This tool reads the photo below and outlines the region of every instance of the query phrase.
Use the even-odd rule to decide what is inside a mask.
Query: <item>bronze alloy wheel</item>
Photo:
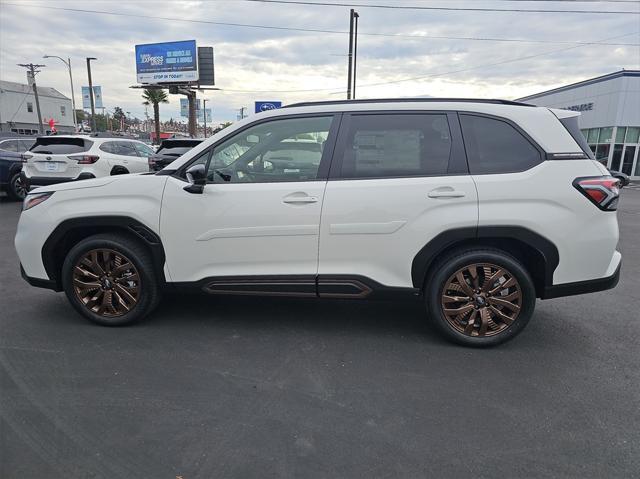
[[[73,269],[73,287],[76,296],[87,309],[96,314],[105,317],[119,317],[131,311],[137,305],[140,295],[140,275],[131,261],[123,254],[112,249],[101,248],[88,251],[78,260]]]
[[[491,263],[475,263],[463,267],[450,276],[445,285],[441,295],[441,304],[445,319],[455,330],[468,336],[477,337],[489,337],[500,333],[510,326],[518,317],[521,311],[523,298],[520,285],[514,275],[504,268]]]

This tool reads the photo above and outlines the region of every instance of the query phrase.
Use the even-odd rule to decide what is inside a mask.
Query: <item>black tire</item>
[[[8,187],[7,192],[9,198],[15,201],[20,201],[24,200],[27,192],[27,188],[26,184],[22,178],[20,172],[16,172],[11,176]]]
[[[505,342],[513,338],[526,327],[534,311],[536,296],[534,284],[528,272],[518,260],[504,251],[488,248],[471,248],[452,252],[438,262],[428,275],[424,293],[428,315],[441,333],[447,338],[459,344],[476,347],[491,347]],[[474,295],[475,299],[468,302],[454,302],[450,308],[472,307],[468,314],[478,315],[474,321],[467,321],[464,317],[457,315],[455,322],[445,314],[445,304],[452,299],[450,294],[443,296],[445,287],[449,287],[456,273],[475,264],[476,272],[480,272],[478,282],[485,282],[481,265],[493,265],[507,272],[505,277],[514,278],[517,285],[500,293],[514,290],[519,309],[517,313],[498,305],[498,309],[516,315],[511,324],[493,316],[495,331],[485,329],[485,335],[480,335],[480,329],[485,320],[481,313],[481,309],[487,309],[487,314],[492,314],[490,300],[481,289],[476,289],[472,293],[481,292]],[[493,301],[499,301],[504,297],[494,294]],[[473,290],[473,286],[469,280],[466,284]],[[467,328],[471,328],[471,332],[466,334]],[[463,291],[460,296],[468,296]],[[499,281],[493,285],[500,285]]]
[[[82,240],[71,249],[65,258],[62,268],[62,284],[67,297],[75,309],[81,314],[93,322],[101,325],[112,326],[119,326],[129,324],[141,319],[150,313],[157,305],[160,299],[160,287],[151,256],[147,250],[135,239],[126,235],[112,234],[98,234]],[[138,280],[128,284],[135,284],[135,293],[138,301],[125,313],[115,316],[109,310],[99,315],[85,304],[74,286],[74,272],[79,262],[94,250],[108,250],[130,262],[135,269],[131,269],[128,274],[132,271],[138,273]],[[112,296],[116,296],[117,280],[112,279],[108,289],[113,291]],[[116,306],[121,307],[114,297],[113,301]],[[122,280],[121,285],[127,281]],[[99,293],[96,287],[95,291]]]

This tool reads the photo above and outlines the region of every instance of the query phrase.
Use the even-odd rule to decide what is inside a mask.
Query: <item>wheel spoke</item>
[[[473,289],[469,286],[461,270],[456,275],[456,279],[457,279],[460,286],[467,295],[471,297],[474,293]]]
[[[469,335],[473,332],[475,324],[475,321],[478,313],[477,309],[476,311],[475,309],[469,318],[467,324],[464,329],[464,332]]]
[[[491,294],[495,294],[498,292],[516,285],[517,283],[515,279],[514,278],[510,278],[510,279],[500,284],[490,291],[488,292]]]
[[[81,281],[77,279],[74,279],[73,284],[78,288],[82,290],[93,290],[98,289],[102,286],[100,282],[87,282]]]
[[[457,308],[451,309],[444,309],[444,313],[447,315],[453,315],[453,316],[465,313],[474,309],[474,305],[470,304]]]
[[[504,313],[493,306],[489,306],[489,307],[494,314],[501,320],[506,324],[508,325],[512,324],[513,320],[512,318],[505,314]]]
[[[505,273],[504,269],[500,268],[494,273],[489,277],[485,277],[484,283],[482,287],[482,292],[487,292],[491,286],[493,286],[498,279],[505,274]]]
[[[133,265],[128,262],[124,262],[126,263],[120,264],[121,265],[115,267],[111,272],[111,273],[114,277],[119,275],[129,270],[133,269]]]
[[[519,312],[521,308],[517,305],[511,302],[495,297],[491,297],[490,299],[489,297],[489,303],[495,306],[502,306],[508,308],[513,311],[515,312]]]
[[[475,289],[479,288],[479,278],[478,274],[477,267],[478,266],[474,265],[468,268],[469,274],[472,280],[472,285]]]
[[[74,269],[74,272],[78,275],[83,275],[81,276],[87,277],[91,279],[99,279],[98,275],[95,274],[91,272],[81,268],[77,265]]]
[[[471,301],[471,298],[466,296],[456,296],[444,295],[442,299],[444,303],[461,302],[467,302]]]
[[[490,316],[489,312],[487,308],[482,308],[480,311],[480,315],[481,323],[480,328],[478,334],[479,336],[483,336],[486,334],[489,324]]]

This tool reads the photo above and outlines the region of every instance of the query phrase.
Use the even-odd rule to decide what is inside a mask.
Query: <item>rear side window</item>
[[[122,141],[123,142],[117,142],[118,146],[118,154],[120,155],[137,157],[138,155],[137,151],[134,145],[134,144],[135,143]]]
[[[91,141],[80,138],[43,137],[37,139],[34,145],[31,149],[31,152],[45,154],[66,154],[79,153],[87,151],[90,149],[93,143]]]
[[[353,115],[350,119],[345,140],[340,176],[344,178],[373,178],[442,175],[447,173],[452,143],[448,121],[446,114],[390,114],[386,115]]]
[[[106,142],[102,144],[99,147],[100,150],[105,152],[114,154],[118,154],[118,150],[116,142]]]
[[[6,151],[17,152],[18,150],[18,140],[8,140],[6,141],[0,142],[0,149]]]
[[[471,174],[486,174],[520,172],[531,168],[542,162],[542,156],[539,150],[515,128],[506,121],[481,116],[461,114],[460,118],[465,146]]]

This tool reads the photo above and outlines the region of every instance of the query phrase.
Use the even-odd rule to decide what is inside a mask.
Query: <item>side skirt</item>
[[[209,294],[224,295],[286,296],[292,297],[351,299],[404,299],[419,298],[421,294],[419,288],[392,287],[381,284],[367,277],[352,275],[279,275],[277,276],[237,276],[213,277],[194,282],[168,283],[175,289],[183,291],[202,291]]]

